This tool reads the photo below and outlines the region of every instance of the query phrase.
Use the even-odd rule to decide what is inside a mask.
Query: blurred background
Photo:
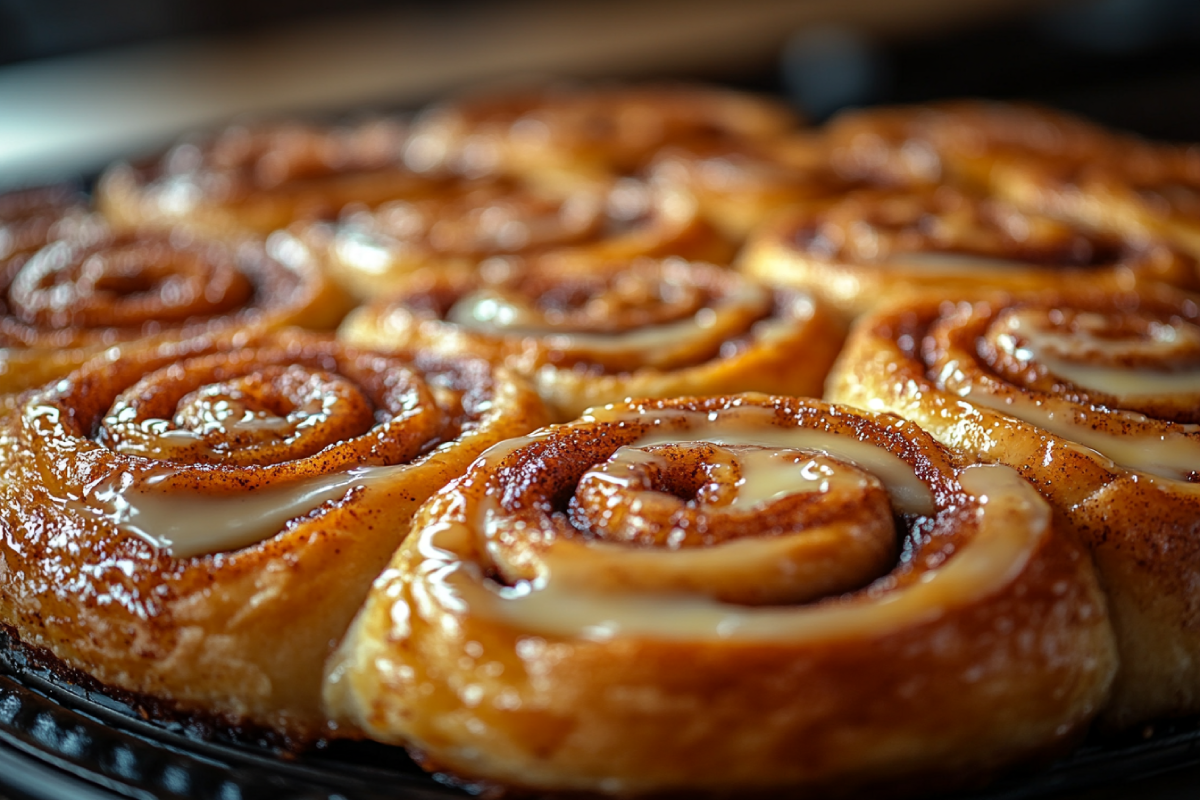
[[[1183,0],[641,0],[384,2],[369,0],[0,0],[0,185],[11,186],[62,176],[93,173],[110,159],[159,147],[186,129],[214,125],[245,114],[337,113],[366,108],[410,108],[456,88],[509,77],[534,75],[697,78],[789,96],[818,122],[843,107],[964,96],[1028,99],[1048,103],[1156,138],[1200,141],[1200,2]]]

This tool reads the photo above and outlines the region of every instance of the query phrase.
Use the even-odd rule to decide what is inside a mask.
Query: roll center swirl
[[[189,319],[208,317],[238,308],[251,299],[254,289],[248,278],[240,272],[233,260],[219,254],[215,249],[175,246],[160,237],[131,237],[83,246],[60,241],[39,251],[27,261],[13,279],[8,298],[11,313],[26,324],[45,329],[72,327],[138,327],[148,323],[177,324]]]
[[[1139,311],[1114,310],[1105,314],[1085,309],[1023,307],[1002,311],[978,338],[976,349],[983,362],[998,375],[1023,388],[1182,422],[1196,422],[1194,408],[1200,400],[1200,328],[1186,320]]]

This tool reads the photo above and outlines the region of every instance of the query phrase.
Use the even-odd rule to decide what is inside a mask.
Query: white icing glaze
[[[427,562],[422,570],[421,588],[414,593],[449,609],[463,609],[538,634],[603,641],[622,636],[648,636],[679,640],[801,640],[843,636],[868,637],[935,620],[948,609],[998,591],[1018,576],[1049,527],[1050,513],[1047,503],[1009,467],[977,466],[963,471],[963,487],[977,499],[978,534],[942,565],[925,574],[924,579],[878,597],[863,595],[823,604],[789,607],[744,607],[693,595],[652,595],[645,592],[598,592],[575,589],[569,580],[533,580],[502,588],[483,579],[479,566],[468,559],[475,536],[469,524],[445,521],[423,531],[418,545]],[[738,543],[713,548],[697,558],[717,560],[749,545]],[[632,552],[633,558],[675,559],[680,552]],[[498,512],[492,500],[482,507],[484,531],[494,523],[486,517]],[[594,552],[620,547],[590,545]]]
[[[1043,404],[1017,392],[999,396],[971,383],[962,389],[963,396],[971,401],[1037,426],[1063,438],[1090,448],[1123,467],[1178,481],[1186,480],[1189,474],[1200,467],[1200,425],[1164,424],[1155,426],[1159,430],[1136,434],[1128,431],[1144,429],[1146,416],[1133,412],[1122,411],[1090,412],[1074,408],[1068,403]],[[1089,413],[1127,419],[1130,430],[1116,434],[1097,429],[1087,422]]]
[[[1037,267],[1032,262],[951,252],[927,251],[923,252],[899,253],[890,256],[887,260],[896,265],[918,268],[928,272],[942,274],[970,274],[985,270],[1009,271],[1014,270],[1027,270]]]
[[[732,505],[757,506],[797,492],[828,493],[833,486],[853,486],[864,489],[866,482],[862,475],[839,467],[838,462],[828,458],[810,457],[794,450],[776,448],[739,452],[738,462],[743,474],[738,484],[738,491]]]
[[[392,269],[398,254],[410,249],[408,245],[402,241],[384,242],[364,232],[355,230],[340,230],[331,246],[336,260],[357,270],[372,275],[384,275]]]
[[[933,497],[929,489],[916,475],[910,466],[898,457],[872,445],[839,435],[810,429],[765,427],[759,428],[729,426],[713,435],[685,436],[674,436],[669,432],[650,435],[636,442],[634,447],[675,441],[707,441],[717,444],[749,444],[775,448],[786,448],[824,454],[845,460],[877,476],[888,491],[894,505],[900,512],[910,514],[931,514],[934,509]]]
[[[1005,328],[1011,335],[1000,334],[996,339],[999,346],[1010,355],[1022,361],[1041,363],[1047,370],[1077,386],[1122,398],[1142,398],[1176,394],[1200,392],[1200,369],[1177,370],[1132,369],[1080,362],[1088,355],[1105,359],[1130,356],[1151,360],[1168,358],[1172,350],[1184,344],[1200,351],[1200,328],[1186,323],[1177,325],[1151,324],[1148,339],[1114,339],[1098,335],[1107,325],[1101,314],[1079,314],[1074,319],[1076,330],[1060,331],[1048,328],[1042,314],[1032,309],[1022,309],[1005,315]]]
[[[327,502],[340,499],[354,489],[393,479],[410,465],[385,467],[362,467],[343,472],[317,476],[285,485],[226,495],[177,490],[169,492],[154,489],[158,482],[152,480],[135,487],[130,475],[117,476],[110,482],[98,486],[84,499],[71,504],[98,514],[125,532],[135,535],[178,558],[184,558],[242,548],[274,536],[284,529],[288,521],[305,515]]]
[[[841,462],[805,451],[788,448],[755,448],[724,450],[723,455],[737,465],[741,478],[737,480],[731,506],[759,506],[795,493],[828,493],[833,486],[863,488],[867,482],[863,473],[847,469]],[[637,446],[621,446],[606,463],[586,472],[582,480],[595,479],[627,489],[632,485],[632,474],[640,467],[653,464],[666,471],[670,463],[666,457],[642,450]]]
[[[625,418],[650,424],[653,430],[627,445],[633,447],[679,442],[708,442],[719,445],[753,445],[770,448],[783,448],[823,454],[846,461],[877,476],[885,486],[896,509],[902,513],[917,515],[934,513],[934,501],[931,491],[917,476],[911,466],[897,456],[873,445],[846,436],[811,429],[772,425],[773,411],[755,406],[743,406],[706,415],[699,412],[664,410],[645,416],[634,414]],[[483,456],[493,464],[512,452],[548,434],[536,433],[526,437],[518,437],[492,447]],[[607,421],[622,419],[621,412],[605,408],[587,410],[584,420]],[[722,418],[721,425],[710,424]]]
[[[596,353],[601,361],[604,356],[633,352],[641,354],[645,367],[661,367],[677,362],[681,351],[686,352],[694,348],[696,341],[722,341],[745,332],[743,320],[747,317],[762,318],[770,312],[772,301],[770,290],[755,283],[743,281],[730,293],[685,319],[614,333],[597,333],[561,331],[530,307],[485,289],[466,295],[452,307],[448,315],[449,321],[469,329],[496,335],[540,337],[549,348],[572,353]]]

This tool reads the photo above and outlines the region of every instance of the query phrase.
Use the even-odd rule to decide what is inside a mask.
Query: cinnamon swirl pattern
[[[861,320],[829,382],[830,398],[901,415],[925,427],[943,442],[986,460],[1014,465],[1066,514],[1096,559],[1117,632],[1122,664],[1105,717],[1109,725],[1123,727],[1160,716],[1200,711],[1200,597],[1194,581],[1200,566],[1200,495],[1195,484],[1200,456],[1200,420],[1196,412],[1200,388],[1200,313],[1192,299],[1168,293],[1106,293],[1077,290],[1071,294],[1012,299],[997,297],[973,304],[906,303]]]
[[[297,330],[259,336],[205,337],[168,345],[116,348],[28,398],[4,419],[0,447],[0,526],[7,544],[0,553],[0,618],[21,640],[109,688],[134,694],[153,709],[192,714],[225,726],[260,726],[300,742],[321,735],[326,725],[318,700],[323,662],[406,531],[415,507],[500,439],[527,432],[545,421],[540,403],[527,387],[477,360],[376,355]]]
[[[728,264],[733,252],[731,245],[700,217],[694,200],[681,191],[630,178],[589,183],[564,196],[526,182],[504,178],[487,178],[447,182],[439,192],[393,199],[373,209],[361,209],[345,214],[339,223],[311,225],[300,234],[321,255],[330,275],[361,299],[377,299],[394,291],[415,270],[474,267],[489,257],[553,255],[558,260],[599,261],[673,255]]]
[[[421,509],[412,534],[379,580],[331,665],[325,695],[336,718],[381,740],[406,744],[429,765],[464,779],[522,787],[635,795],[658,792],[866,791],[895,783],[945,788],[1074,739],[1106,697],[1114,666],[1111,634],[1092,568],[1035,490],[1006,467],[969,465],[909,422],[811,401],[749,395],[623,403],[497,446]]]
[[[1200,271],[1195,259],[1159,241],[1135,240],[1104,234],[1017,208],[1007,202],[944,185],[935,188],[865,189],[795,209],[757,231],[739,255],[738,268],[762,281],[801,287],[819,294],[851,318],[864,313],[882,299],[905,293],[955,299],[988,290],[1027,291],[1073,287],[1082,284],[1123,289],[1159,282],[1190,288],[1200,285]]]
[[[862,182],[847,178],[834,169],[825,137],[818,132],[807,131],[768,139],[707,139],[668,146],[658,152],[647,170],[655,181],[679,187],[695,198],[703,214],[733,241],[742,242],[753,229],[783,209],[808,201],[844,193]]]
[[[1200,154],[1194,146],[1175,146],[1133,141],[1125,144],[1114,157],[1100,160],[1047,164],[1011,160],[996,164],[989,174],[990,189],[995,193],[1023,206],[1135,239],[1165,240],[1200,258]]]
[[[1003,198],[1027,210],[1064,219],[1097,230],[1135,239],[1164,241],[1200,257],[1200,156],[1194,147],[1157,144],[1113,132],[1070,115],[1029,105],[959,101],[923,107],[883,109],[849,113],[831,122],[827,130],[832,161],[839,172],[848,177],[908,185],[946,183],[971,186]]]
[[[326,280],[305,247],[282,233],[262,244],[248,242],[232,245],[147,230],[116,232],[82,207],[72,204],[28,218],[22,230],[24,248],[0,262],[0,392],[8,394],[39,386],[82,364],[88,358],[115,344],[142,339],[164,342],[207,332],[268,329],[299,323],[315,328],[335,326],[349,307],[342,293]]]
[[[332,218],[348,203],[374,204],[390,198],[431,188],[437,184],[412,173],[400,164],[408,127],[396,119],[378,118],[352,124],[327,126],[289,121],[230,126],[209,135],[184,139],[165,153],[140,162],[114,164],[100,179],[97,202],[100,209],[116,227],[186,228],[199,234],[224,238],[266,234],[299,219]]]
[[[444,170],[473,177],[494,174],[517,175],[550,185],[573,186],[581,179],[586,181],[639,171],[663,145],[706,139],[769,139],[794,129],[799,123],[794,113],[782,105],[766,99],[715,88],[688,85],[598,86],[589,87],[557,84],[469,95],[427,108],[416,120],[405,153],[406,164],[421,172]]]
[[[808,294],[787,290],[773,290],[715,266],[676,259],[635,261],[584,266],[549,260],[511,271],[503,263],[481,275],[469,270],[419,275],[389,300],[356,309],[339,329],[339,336],[350,343],[377,348],[419,348],[447,354],[472,354],[505,364],[530,377],[558,421],[572,420],[588,407],[633,397],[659,397],[754,390],[802,395],[818,395],[843,337],[841,324]]]
[[[832,119],[825,128],[833,167],[845,177],[889,186],[926,186],[946,183],[986,190],[991,184],[990,172],[1007,164],[1026,163],[1045,168],[1062,168],[1111,159],[1128,140],[1076,116],[1028,104],[959,100],[920,106],[879,108],[847,112]]]
[[[76,187],[68,184],[58,184],[8,192],[0,195],[0,265],[11,258],[34,251],[62,235],[64,229],[86,225],[88,212],[86,199]]]

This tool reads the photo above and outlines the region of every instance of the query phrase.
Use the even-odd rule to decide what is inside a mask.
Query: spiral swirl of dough
[[[1193,299],[1169,292],[1117,293],[1076,289],[1073,293],[1011,298],[1000,296],[972,304],[902,303],[861,320],[829,382],[832,399],[911,418],[946,443],[988,461],[1013,465],[1061,509],[1094,554],[1109,600],[1121,652],[1121,668],[1105,718],[1110,725],[1125,726],[1160,716],[1200,709],[1199,597],[1194,582],[1200,551],[1194,532],[1200,524],[1200,495],[1195,484],[1200,456],[1200,419],[1196,412],[1200,389],[1200,314]]]
[[[543,407],[529,388],[477,360],[375,354],[346,347],[326,337],[290,330],[273,334],[206,337],[165,345],[114,348],[51,386],[28,396],[3,423],[0,458],[5,476],[0,524],[12,537],[0,563],[0,621],[14,629],[25,644],[44,650],[107,687],[146,698],[147,707],[191,713],[223,725],[264,726],[282,735],[308,740],[324,730],[318,689],[323,661],[365,596],[368,586],[404,536],[418,504],[461,471],[486,447],[543,423]]]
[[[0,391],[11,393],[36,387],[73,369],[111,345],[139,340],[166,342],[208,332],[270,329],[293,323],[324,329],[336,325],[348,308],[344,295],[325,279],[306,248],[282,233],[263,245],[251,243],[232,245],[147,230],[116,232],[93,217],[77,217],[68,213],[57,215],[57,226],[46,230],[50,243],[0,262]]]
[[[337,719],[381,740],[406,744],[431,767],[471,780],[523,787],[634,795],[659,792],[869,791],[896,780],[937,781],[943,787],[1074,739],[1105,698],[1114,667],[1111,634],[1090,562],[1061,530],[1043,499],[1010,468],[968,465],[910,423],[814,401],[746,395],[623,403],[497,446],[421,509],[412,534],[378,582],[331,665],[325,697]]]
[[[981,189],[990,185],[990,172],[1001,164],[1024,163],[1050,169],[1114,158],[1126,139],[1084,119],[1036,105],[987,101],[959,100],[926,105],[877,108],[845,112],[831,120],[824,129],[834,167],[845,177],[891,186],[916,186],[949,183]]]
[[[204,235],[225,238],[267,234],[300,219],[333,218],[347,203],[375,204],[395,196],[434,189],[439,181],[414,174],[400,164],[408,127],[396,119],[383,117],[344,125],[325,125],[289,121],[232,125],[205,136],[184,138],[163,154],[139,162],[114,164],[102,176],[97,189],[97,206],[117,227],[185,228]]]
[[[479,274],[469,270],[416,276],[389,300],[356,309],[343,324],[338,335],[351,343],[380,348],[421,347],[444,353],[472,354],[505,364],[530,377],[560,422],[575,418],[587,407],[632,397],[657,397],[743,391],[766,391],[804,395],[817,395],[843,337],[843,328],[823,306],[801,291],[773,290],[713,265],[674,259],[575,265],[550,259],[518,270],[497,269]]]
[[[788,212],[755,233],[738,258],[738,268],[761,281],[801,287],[818,294],[854,318],[884,299],[907,293],[953,299],[989,291],[1061,290],[1083,283],[1120,289],[1160,282],[1183,287],[1197,286],[1200,270],[1194,258],[1157,241],[1138,241],[1100,233],[1033,212],[1025,212],[1010,203],[947,186],[933,188],[864,189],[825,201],[817,201]]]
[[[702,213],[733,241],[742,242],[758,226],[782,210],[794,205],[843,193],[863,182],[845,178],[834,168],[825,136],[818,132],[805,131],[764,140],[750,139],[707,139],[663,147],[655,156],[647,170],[654,180],[680,188],[695,197]]]
[[[361,299],[376,299],[394,293],[416,270],[476,267],[490,257],[552,257],[560,261],[599,261],[671,256],[728,263],[734,253],[731,244],[702,219],[692,198],[678,190],[631,178],[589,183],[566,195],[505,177],[449,182],[437,193],[392,200],[372,209],[361,209],[345,214],[337,224],[316,224],[299,234],[322,256],[330,275]]]
[[[471,176],[494,174],[518,175],[558,187],[637,171],[664,145],[707,138],[768,139],[791,131],[799,124],[793,112],[775,101],[711,87],[666,84],[634,86],[606,85],[587,87],[560,84],[470,95],[432,106],[417,118],[405,152],[406,163],[418,171],[448,170]]]

